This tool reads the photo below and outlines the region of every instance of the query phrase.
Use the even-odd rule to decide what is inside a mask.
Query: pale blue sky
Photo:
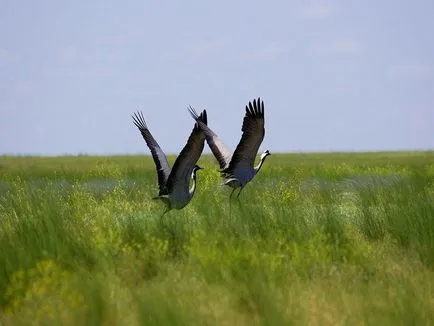
[[[266,135],[261,150],[268,148],[271,152],[298,151],[423,149],[434,147],[434,0],[400,1],[193,1],[36,1],[0,0],[0,153],[57,155],[83,153],[96,154],[149,153],[130,117],[135,110],[143,110],[148,126],[165,152],[178,153],[184,145],[194,123],[187,111],[187,105],[208,110],[209,124],[229,147],[234,148],[240,139],[242,119],[247,102],[259,96],[265,101]]]

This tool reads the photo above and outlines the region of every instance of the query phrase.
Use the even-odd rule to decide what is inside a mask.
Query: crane
[[[220,171],[224,180],[223,184],[233,188],[229,198],[230,201],[235,190],[239,188],[237,199],[247,183],[251,181],[261,168],[266,158],[271,154],[267,149],[261,154],[259,164],[254,167],[254,163],[259,147],[263,140],[265,134],[264,121],[264,103],[259,98],[249,102],[245,109],[246,111],[243,121],[242,128],[243,136],[232,155],[231,152],[211,129],[206,124],[201,121],[200,117],[191,106],[188,108],[190,113],[199,125],[202,130],[204,131],[207,143],[220,166]]]
[[[182,209],[191,201],[196,189],[196,175],[197,171],[203,169],[196,164],[200,157],[204,147],[205,139],[204,133],[198,125],[199,122],[206,126],[207,122],[207,114],[205,109],[198,117],[198,123],[196,123],[188,139],[186,144],[176,159],[172,169],[170,167],[166,156],[152,135],[147,126],[142,112],[138,112],[133,115],[133,123],[136,125],[150,150],[156,167],[158,179],[159,191],[158,195],[152,199],[160,200],[164,203],[166,208],[161,217],[172,209]],[[192,185],[189,189],[190,178],[192,181]]]

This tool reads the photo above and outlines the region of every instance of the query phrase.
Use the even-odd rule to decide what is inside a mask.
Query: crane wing
[[[259,147],[263,140],[265,134],[264,121],[264,103],[259,98],[246,105],[246,113],[243,122],[242,129],[243,133],[240,141],[233,155],[228,167],[225,171],[230,173],[233,172],[236,166],[240,165],[253,167],[254,163]]]
[[[231,152],[225,145],[211,129],[207,125],[207,124],[200,121],[199,117],[195,110],[191,106],[188,108],[191,115],[196,121],[205,134],[206,140],[213,154],[217,160],[219,164],[221,169],[223,169],[227,167],[230,161],[231,157]]]
[[[188,193],[189,183],[193,169],[200,157],[204,148],[205,138],[204,133],[196,122],[195,125],[190,135],[186,144],[178,156],[173,166],[172,171],[168,179],[167,184],[168,191],[174,195]],[[198,117],[198,122],[207,125],[207,114],[205,109]]]
[[[137,112],[132,116],[133,122],[137,127],[141,133],[147,145],[151,152],[153,159],[155,163],[158,177],[159,190],[160,194],[165,193],[166,183],[170,174],[171,170],[166,156],[155,139],[154,139],[147,126],[144,119],[142,112]]]

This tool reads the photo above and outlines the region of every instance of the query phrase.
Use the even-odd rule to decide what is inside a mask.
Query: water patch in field
[[[359,176],[353,176],[345,179],[341,182],[341,186],[345,189],[353,189],[357,190],[367,188],[383,188],[392,187],[398,185],[407,184],[410,182],[409,177],[405,177],[398,175],[361,175]]]
[[[303,193],[311,191],[315,189],[326,190],[336,189],[340,183],[333,181],[320,178],[310,178],[300,184],[300,191]]]
[[[359,190],[368,188],[371,189],[375,189],[391,187],[401,184],[407,184],[410,182],[409,177],[405,177],[398,175],[359,175],[345,178],[339,181],[333,181],[320,178],[315,178],[309,179],[304,182],[300,185],[300,190],[303,192],[310,191],[314,189],[327,190],[331,190],[333,189],[345,191]]]
[[[76,183],[77,186],[82,187],[90,191],[95,194],[99,194],[107,192],[112,191],[117,187],[128,188],[126,189],[131,189],[137,186],[137,182],[132,179],[95,179],[86,181]]]
[[[113,190],[119,186],[123,188],[131,189],[137,186],[138,184],[135,180],[131,179],[117,179],[112,178],[108,179],[95,179],[83,181],[69,181],[64,179],[50,180],[30,180],[25,183],[31,189],[49,188],[51,191],[60,192],[66,192],[71,191],[73,187],[83,188],[95,194],[99,194]],[[13,186],[6,182],[0,181],[0,195],[5,194],[8,190],[12,190]]]

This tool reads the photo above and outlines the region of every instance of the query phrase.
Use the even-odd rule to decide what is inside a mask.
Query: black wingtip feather
[[[199,118],[199,116],[196,111],[192,106],[189,106],[188,109],[190,114],[193,118],[193,119],[197,121]]]
[[[191,115],[196,122],[199,121],[203,122],[206,126],[207,124],[207,114],[206,110],[203,110],[199,115],[196,111],[192,106],[189,106],[188,109]],[[195,127],[199,128],[198,124],[196,124]]]
[[[133,122],[140,131],[148,129],[144,119],[143,113],[141,111],[137,111],[132,115],[133,121]]]
[[[246,112],[247,116],[254,118],[264,118],[264,102],[262,102],[259,96],[258,99],[253,99],[253,101],[249,101],[248,105],[246,105]]]
[[[203,110],[199,117],[199,120],[203,122],[206,126],[207,124],[207,111],[205,110]]]

